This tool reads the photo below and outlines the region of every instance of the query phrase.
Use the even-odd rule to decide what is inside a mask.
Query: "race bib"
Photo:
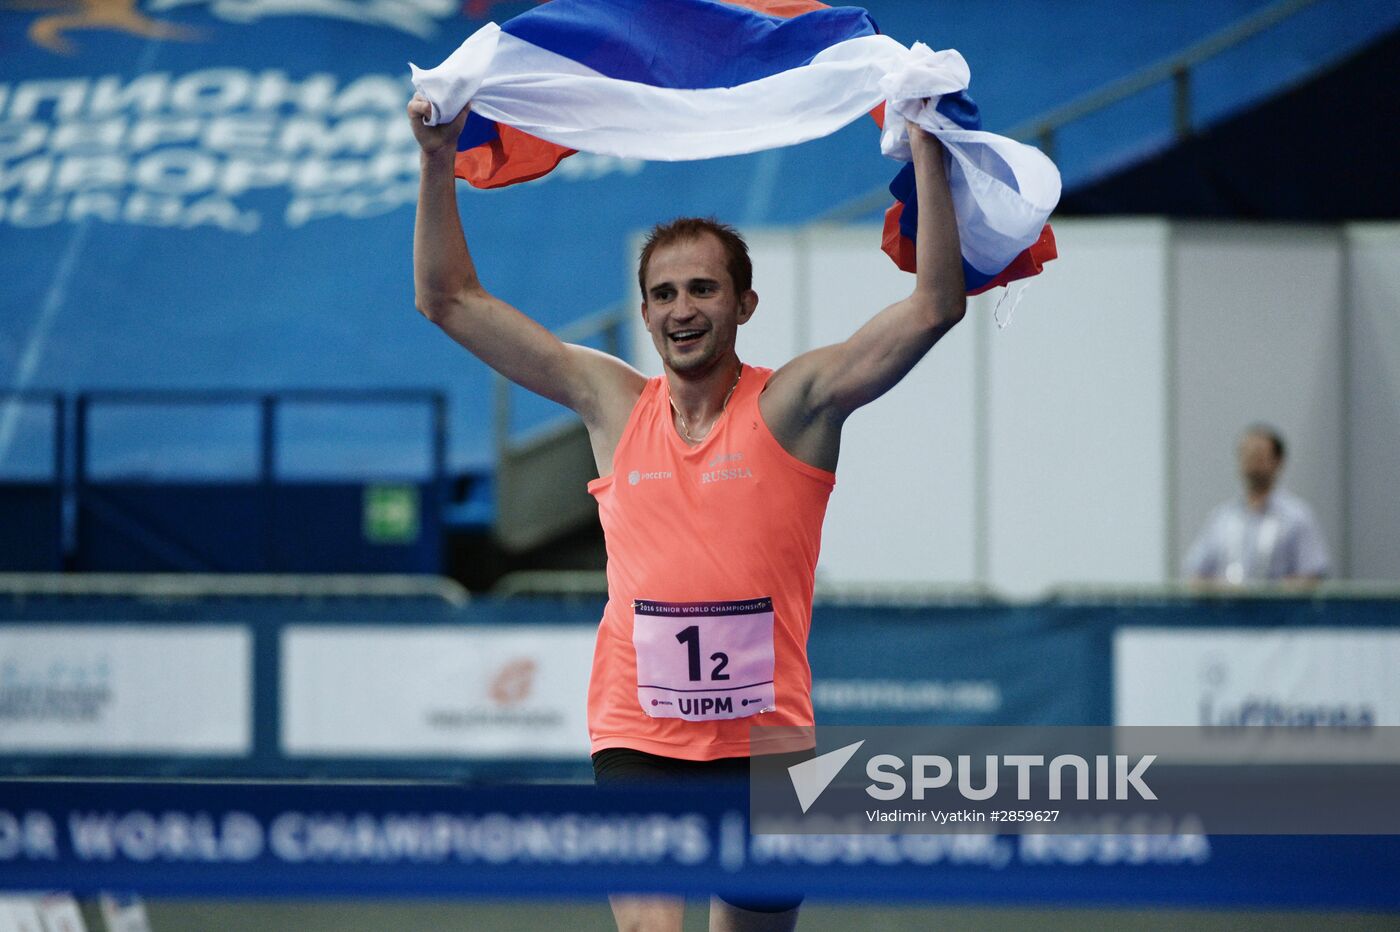
[[[774,679],[773,610],[770,597],[743,601],[682,603],[635,600],[633,638],[637,661],[639,703],[648,716],[699,721],[736,719],[775,709]]]

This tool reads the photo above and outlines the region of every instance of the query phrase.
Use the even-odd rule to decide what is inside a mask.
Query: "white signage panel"
[[[1259,726],[1291,727],[1400,725],[1400,631],[1381,629],[1294,628],[1236,629],[1122,628],[1114,636],[1114,723],[1120,725]]]
[[[581,626],[295,626],[285,629],[282,636],[281,703],[281,740],[285,754],[319,756],[430,756],[570,759],[588,757],[586,698],[595,631]]]
[[[246,755],[251,749],[251,633],[241,625],[219,625],[53,624],[0,625],[0,753],[60,753],[81,754],[146,753]]]

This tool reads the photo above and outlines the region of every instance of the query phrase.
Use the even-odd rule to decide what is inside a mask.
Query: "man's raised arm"
[[[633,376],[641,378],[622,362],[587,348],[565,344],[539,324],[483,288],[468,250],[458,211],[454,166],[457,140],[468,113],[465,108],[450,125],[427,126],[422,123],[431,105],[417,94],[408,104],[408,115],[421,150],[421,172],[414,241],[415,304],[419,311],[470,352],[511,381],[577,411],[591,426],[599,415],[599,396]]]
[[[910,122],[909,139],[914,157],[914,176],[918,191],[918,232],[914,249],[917,260],[913,294],[883,309],[843,343],[828,348],[832,357],[821,364],[812,387],[812,401],[842,418],[864,404],[869,404],[895,386],[966,313],[967,301],[956,220],[944,162],[944,148],[934,136]]]
[[[936,138],[911,123],[909,129],[917,185],[918,227],[916,241],[916,281],[912,295],[880,311],[845,342],[817,349],[793,360],[780,371],[786,392],[796,399],[795,407],[811,422],[842,422],[847,415],[893,388],[965,314],[966,300],[958,233],[944,163],[944,151]]]

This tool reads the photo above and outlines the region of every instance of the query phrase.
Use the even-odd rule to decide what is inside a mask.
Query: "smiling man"
[[[407,108],[422,152],[414,263],[417,308],[455,340],[506,378],[576,411],[588,429],[600,478],[590,483],[605,534],[609,596],[594,652],[588,714],[595,775],[598,783],[747,776],[750,755],[811,751],[803,747],[751,745],[752,725],[811,726],[813,718],[806,647],[822,521],[835,478],[842,426],[849,415],[895,386],[964,314],[965,296],[959,244],[941,145],[932,137],[910,126],[918,195],[917,273],[912,294],[874,315],[846,341],[802,354],[775,371],[743,364],[735,347],[738,330],[759,308],[745,243],[733,229],[710,220],[685,218],[654,228],[639,259],[640,312],[663,364],[664,375],[649,380],[617,357],[566,343],[483,288],[466,246],[457,207],[453,161],[466,110],[448,125],[425,126],[430,105],[416,95]],[[711,929],[792,929],[800,901],[743,901],[732,898],[712,902]],[[681,929],[683,902],[664,898],[613,897],[620,929]]]

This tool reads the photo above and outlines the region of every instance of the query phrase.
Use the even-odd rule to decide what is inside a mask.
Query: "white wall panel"
[[[740,328],[738,340],[739,356],[745,363],[777,369],[799,352],[799,318],[803,311],[802,259],[794,234],[784,231],[744,231],[754,268],[753,286],[760,299],[754,317]]]
[[[819,580],[831,584],[967,584],[975,579],[975,496],[973,367],[976,342],[970,319],[953,331],[894,389],[850,418],[844,428],[838,478],[825,523]],[[844,340],[880,309],[910,295],[914,276],[899,271],[879,249],[880,231],[876,226],[836,230],[815,230],[808,234],[807,260],[811,316],[806,328],[809,345],[820,346]]]
[[[1173,282],[1175,310],[1175,465],[1173,569],[1178,572],[1182,555],[1216,504],[1241,492],[1235,450],[1240,431],[1251,422],[1262,421],[1276,425],[1289,444],[1283,484],[1312,504],[1330,546],[1337,574],[1343,515],[1343,429],[1341,291],[1342,240],[1335,229],[1233,224],[1177,224],[1173,229]]]
[[[1349,519],[1348,551],[1351,575],[1359,579],[1400,581],[1400,417],[1400,224],[1356,224],[1348,230],[1349,376],[1347,385],[1349,476],[1347,495]]]
[[[1031,594],[1060,582],[1123,584],[1160,582],[1164,577],[1167,467],[1166,434],[1165,311],[1167,224],[1154,220],[1063,221],[1054,224],[1061,257],[1032,282],[1009,327],[992,333],[988,352],[989,414],[989,582],[1011,594]]]

